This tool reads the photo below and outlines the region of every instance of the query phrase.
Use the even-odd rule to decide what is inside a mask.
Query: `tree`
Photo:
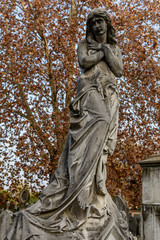
[[[122,51],[124,62],[124,76],[119,80],[120,90],[120,115],[118,140],[116,152],[108,161],[108,170],[107,187],[113,196],[120,187],[124,195],[128,200],[131,206],[138,206],[140,202],[140,194],[141,185],[140,181],[141,171],[137,162],[143,159],[148,155],[155,153],[159,150],[159,139],[160,105],[158,97],[158,84],[160,69],[158,63],[158,26],[158,21],[160,4],[155,0],[151,1],[125,0],[120,1],[102,0],[94,1],[80,0],[50,0],[7,0],[2,2],[1,7],[2,20],[1,25],[1,60],[0,64],[2,97],[0,101],[2,107],[1,126],[2,159],[0,163],[0,186],[4,185],[4,177],[5,184],[10,186],[10,189],[13,193],[17,182],[21,175],[31,183],[33,189],[44,185],[44,181],[49,179],[56,167],[68,131],[69,123],[68,105],[75,94],[77,80],[79,73],[79,68],[77,64],[76,51],[77,43],[84,37],[86,17],[90,8],[99,7],[106,7],[117,32],[118,43]]]

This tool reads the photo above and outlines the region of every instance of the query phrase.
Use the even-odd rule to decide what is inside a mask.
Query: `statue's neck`
[[[106,43],[107,41],[107,34],[105,33],[102,35],[95,35],[95,38],[98,43]]]

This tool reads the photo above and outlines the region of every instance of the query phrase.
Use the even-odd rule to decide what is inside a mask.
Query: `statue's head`
[[[91,11],[90,12],[87,19],[86,28],[86,39],[88,43],[92,43],[96,41],[93,30],[93,19],[96,18],[103,18],[105,21],[107,25],[107,30],[106,28],[107,34],[107,43],[110,44],[115,44],[117,43],[115,37],[115,30],[112,25],[111,22],[111,20],[108,14],[105,9],[101,8],[97,8]]]

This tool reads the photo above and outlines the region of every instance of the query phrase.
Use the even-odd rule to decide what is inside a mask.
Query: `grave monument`
[[[141,208],[142,215],[142,219],[141,240],[158,240],[160,237],[160,154],[156,154],[158,155],[153,155],[148,157],[147,159],[140,162],[138,163],[141,165],[142,169],[142,210]]]
[[[124,211],[119,211],[116,205],[112,200],[105,186],[106,178],[106,169],[107,157],[113,154],[116,144],[118,121],[118,110],[119,102],[117,81],[115,77],[121,77],[123,70],[121,52],[117,44],[115,37],[115,31],[111,23],[110,17],[104,9],[99,8],[91,11],[88,16],[86,26],[86,38],[79,43],[78,48],[78,61],[81,69],[81,73],[78,81],[77,90],[77,95],[70,104],[70,127],[68,135],[63,151],[59,160],[58,167],[53,176],[51,182],[42,192],[39,201],[23,211],[18,212],[15,216],[12,226],[6,237],[6,240],[62,240],[66,239],[85,240],[96,240],[100,239],[113,240],[131,240],[135,239],[128,230],[128,225],[126,219],[126,215]]]

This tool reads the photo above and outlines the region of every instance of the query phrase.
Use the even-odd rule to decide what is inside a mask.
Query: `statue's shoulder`
[[[121,51],[118,45],[116,44],[111,45],[110,43],[110,48],[113,50],[114,54],[118,56],[121,55]]]
[[[88,45],[85,39],[83,40],[82,40],[78,43],[78,47],[77,50],[87,48],[88,46]]]
[[[86,44],[87,46],[87,42],[86,39],[82,39],[78,44],[78,45],[82,44]]]
[[[117,56],[123,57],[122,56],[122,55],[120,47],[116,44],[116,50]]]
[[[116,49],[117,51],[121,51],[119,46],[116,44]]]

